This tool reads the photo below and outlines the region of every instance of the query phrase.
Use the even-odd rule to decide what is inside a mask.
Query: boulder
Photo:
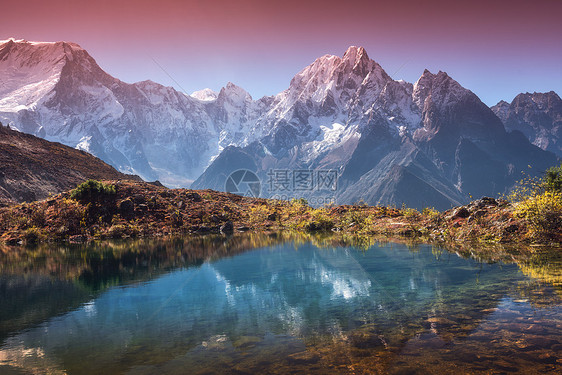
[[[234,227],[232,221],[228,221],[220,227],[220,232],[224,234],[228,234],[233,233],[234,229]]]
[[[119,207],[119,211],[122,213],[120,214],[127,215],[132,214],[134,211],[135,206],[133,201],[129,198],[126,199],[120,202]]]
[[[470,216],[470,212],[469,211],[466,207],[462,206],[464,207],[459,207],[454,213],[452,217],[453,218],[466,218]]]

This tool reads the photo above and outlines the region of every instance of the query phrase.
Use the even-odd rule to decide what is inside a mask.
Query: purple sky
[[[370,57],[378,62],[394,78],[414,82],[426,68],[434,72],[442,70],[473,91],[487,104],[492,105],[501,99],[511,101],[518,92],[553,90],[562,95],[562,0],[508,1],[479,0],[465,1],[418,0],[368,1],[303,1],[287,0],[276,2],[249,0],[194,0],[126,1],[118,0],[91,2],[63,0],[41,1],[29,0],[24,2],[3,5],[0,26],[0,39],[10,38],[46,41],[66,40],[76,42],[89,51],[104,70],[123,81],[132,82],[148,79],[189,92],[208,87],[217,91],[229,81],[246,89],[255,98],[285,90],[293,76],[316,58],[325,54],[342,55],[349,45],[365,46]],[[165,74],[154,60],[164,68]],[[167,74],[179,83],[180,88]]]

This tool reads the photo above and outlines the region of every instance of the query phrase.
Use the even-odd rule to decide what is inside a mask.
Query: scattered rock
[[[486,215],[486,211],[484,210],[478,210],[472,214],[473,217],[478,218],[482,217]]]
[[[310,364],[315,363],[319,361],[320,357],[317,353],[315,353],[308,351],[302,351],[304,352],[295,353],[288,356],[288,360],[296,364]]]
[[[175,197],[175,195],[173,191],[169,190],[165,190],[160,192],[160,196],[164,198],[171,198]]]
[[[470,213],[467,208],[463,206],[464,207],[459,207],[454,213],[452,217],[453,218],[466,218],[470,216]]]
[[[384,346],[384,343],[379,336],[370,332],[363,332],[359,331],[353,333],[348,336],[348,340],[354,347],[363,349],[367,349],[376,347],[380,347]]]
[[[482,197],[482,198],[476,201],[475,202],[476,206],[480,208],[482,207],[489,206],[497,206],[498,204],[498,203],[494,198],[488,197]]]
[[[142,194],[137,194],[133,196],[133,201],[137,204],[142,204],[146,202],[146,199],[144,195]]]
[[[185,193],[185,197],[193,202],[200,202],[202,199],[200,195],[197,193],[195,192]]]
[[[468,224],[470,224],[474,222],[476,220],[485,216],[486,215],[486,211],[484,210],[477,210],[477,211],[470,215],[467,221]]]
[[[552,353],[541,353],[543,354],[539,354],[538,358],[540,362],[544,363],[553,364],[557,363],[557,361],[558,359],[556,355]]]
[[[246,348],[255,346],[255,345],[263,340],[259,337],[255,336],[243,336],[233,342],[233,346],[236,348]]]
[[[559,344],[559,342],[555,340],[547,338],[547,337],[540,336],[536,336],[527,337],[526,339],[527,343],[538,346],[539,347],[544,349],[549,348],[554,345]]]
[[[86,241],[86,237],[82,235],[74,235],[69,238],[69,242],[74,243],[84,243]]]
[[[220,227],[220,232],[224,234],[228,234],[233,233],[234,229],[234,227],[232,221],[228,221]]]
[[[127,215],[128,215],[134,212],[134,210],[135,206],[133,201],[130,199],[128,198],[120,202],[119,206],[119,210],[122,214]]]
[[[431,323],[435,323],[441,325],[452,325],[457,323],[453,321],[446,318],[440,317],[432,317],[427,319],[427,322]]]
[[[4,242],[8,245],[14,246],[20,243],[21,243],[21,239],[15,236],[9,236],[5,238],[4,237]]]
[[[471,320],[473,319],[472,316],[465,314],[457,314],[451,317],[461,320]]]
[[[513,233],[518,231],[519,230],[519,226],[516,224],[510,224],[512,225],[508,225],[505,229],[504,227],[504,232],[509,233]]]
[[[496,200],[498,204],[499,207],[505,207],[510,205],[509,201],[508,201],[505,199],[499,199],[497,200]]]
[[[199,226],[195,231],[196,233],[201,234],[205,234],[211,232],[211,228],[210,228],[206,226]]]

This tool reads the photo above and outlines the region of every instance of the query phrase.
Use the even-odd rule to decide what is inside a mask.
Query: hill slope
[[[0,206],[18,202],[27,202],[46,198],[50,194],[56,194],[73,188],[78,184],[88,179],[123,179],[140,181],[139,177],[121,173],[99,159],[83,151],[77,150],[61,144],[47,141],[28,134],[22,133],[0,125]]]

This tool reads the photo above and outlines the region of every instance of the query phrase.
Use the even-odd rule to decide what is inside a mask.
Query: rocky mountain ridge
[[[431,206],[444,209],[467,202],[470,196],[495,195],[506,192],[521,176],[522,170],[530,174],[542,172],[556,162],[556,157],[531,145],[520,132],[507,133],[499,118],[474,94],[443,72],[433,73],[426,70],[415,84],[394,80],[359,47],[350,47],[342,57],[324,55],[295,76],[287,90],[274,97],[272,109],[259,119],[251,134],[255,141],[247,137],[243,145],[225,150],[193,184],[194,188],[224,189],[224,179],[236,169],[246,168],[256,172],[264,185],[271,185],[270,171],[335,170],[339,177],[336,191],[288,191],[280,196],[315,198],[319,196],[327,196],[339,203],[365,202],[371,204],[390,204],[421,208]],[[276,197],[275,191],[262,189],[263,195]],[[536,170],[528,171],[529,164]]]
[[[501,101],[491,109],[501,119],[505,126],[510,131],[516,130],[520,131],[535,145],[541,148],[553,152],[562,158],[562,100],[555,92],[551,91],[547,93],[522,93],[516,96],[510,104],[505,101]]]
[[[76,44],[63,42],[49,43],[8,40],[0,44],[0,71],[6,82],[0,89],[0,120],[20,130],[88,151],[123,171],[136,173],[149,180],[157,178],[169,186],[186,186],[196,179],[192,187],[224,190],[226,177],[237,169],[249,166],[262,180],[262,196],[273,196],[275,192],[267,191],[268,173],[274,170],[334,170],[338,176],[338,188],[327,193],[338,203],[350,203],[362,200],[372,204],[376,203],[447,208],[467,201],[469,196],[496,195],[510,188],[529,164],[533,166],[531,173],[539,173],[557,162],[554,156],[530,144],[520,132],[507,133],[500,119],[471,92],[443,72],[434,74],[426,70],[415,84],[394,80],[360,47],[349,47],[342,57],[324,55],[294,76],[287,90],[276,95],[255,100],[243,89],[231,83],[216,93],[207,89],[188,95],[150,81],[128,84],[106,74],[88,53]],[[326,193],[317,191],[296,192],[291,194],[312,198]]]

